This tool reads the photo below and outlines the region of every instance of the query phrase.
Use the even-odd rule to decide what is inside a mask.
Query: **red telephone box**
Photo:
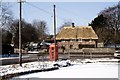
[[[56,52],[54,54],[54,50],[55,46],[54,44],[51,44],[49,48],[50,53],[49,51],[49,53],[50,61],[54,61],[58,60],[58,45],[56,45]],[[54,59],[54,57],[55,57],[55,58]]]

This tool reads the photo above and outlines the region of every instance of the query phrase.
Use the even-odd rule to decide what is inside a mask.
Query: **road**
[[[7,58],[0,58],[1,65],[5,65],[14,64],[18,64],[19,62],[19,57],[11,57]],[[22,61],[23,63],[28,62],[37,61],[38,59],[38,58],[37,54],[30,54],[26,55],[23,55],[22,57]],[[39,59],[41,60],[42,59],[41,55]]]
[[[49,54],[39,55],[39,56],[36,54],[26,54],[22,56],[22,63],[28,62],[39,61],[37,60],[41,61],[44,60],[45,61],[49,60]],[[1,65],[5,65],[14,64],[18,64],[19,62],[19,57],[11,57],[7,58],[0,58]],[[67,58],[67,55],[60,54],[59,56],[59,60],[61,58]],[[44,57],[43,58],[43,56],[44,56]],[[38,60],[38,58],[39,58],[39,59]]]

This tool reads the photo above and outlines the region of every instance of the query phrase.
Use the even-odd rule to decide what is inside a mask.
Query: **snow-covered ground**
[[[30,62],[28,63],[24,63],[23,62],[22,67],[18,64],[14,64],[10,65],[0,66],[0,76],[4,76],[4,75],[17,73],[29,71],[34,70],[40,70],[48,68],[52,68],[55,67],[51,65],[50,66],[51,62]]]
[[[77,59],[79,60],[71,61],[67,60],[73,65],[66,67],[62,67],[67,63],[63,61],[53,62],[48,61],[42,62],[34,62],[24,63],[22,67],[19,66],[19,64],[15,64],[11,65],[0,66],[0,76],[3,76],[9,74],[18,73],[28,71],[35,70],[39,70],[44,68],[45,69],[55,67],[53,66],[54,62],[55,64],[57,63],[63,66],[60,66],[58,70],[51,71],[41,72],[36,73],[28,74],[21,76],[15,77],[18,78],[118,78],[118,62],[117,64],[118,59],[97,59],[91,60],[89,59],[83,60]],[[101,61],[108,61],[106,62],[99,62]]]
[[[90,60],[86,60],[82,61],[78,60],[73,62],[70,62],[74,65],[67,67],[61,67],[57,70],[46,72],[42,72],[30,74],[25,75],[17,77],[18,78],[118,78],[118,63],[111,62],[107,63],[99,62],[97,61],[108,61],[111,59],[103,59],[101,60],[93,60],[95,61]],[[114,59],[112,60],[110,61],[117,61]],[[93,62],[91,63],[85,63],[89,61],[89,62]]]
[[[51,71],[47,72],[42,72],[30,74],[22,76],[16,77],[19,78],[118,78],[118,65],[116,64],[110,64],[94,63],[90,63],[86,64],[76,64],[72,66],[68,67],[63,67],[58,70]]]

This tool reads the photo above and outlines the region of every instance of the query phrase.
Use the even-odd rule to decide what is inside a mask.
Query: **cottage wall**
[[[93,39],[90,43],[90,41],[83,41],[81,42],[77,41],[69,42],[71,41],[67,41],[61,42],[63,41],[59,42],[58,43],[59,48],[60,47],[64,46],[66,50],[67,49],[77,49],[88,48],[92,47],[90,48],[95,48],[96,47],[96,43]]]
[[[91,48],[97,47],[97,43],[98,37],[94,31],[91,26],[81,26],[77,27],[66,27],[62,28],[62,30],[58,33],[56,37],[58,44],[60,47],[63,46],[67,49],[80,49],[85,48],[89,48],[93,47]]]

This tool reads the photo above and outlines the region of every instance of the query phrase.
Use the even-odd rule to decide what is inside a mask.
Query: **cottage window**
[[[74,42],[76,40],[70,40],[70,42]]]
[[[83,47],[80,43],[78,46],[79,49],[82,49]]]
[[[92,42],[92,39],[90,38],[89,42]]]
[[[64,40],[61,42],[66,42]]]
[[[74,48],[73,47],[73,45],[70,45],[70,49]]]
[[[82,42],[82,39],[79,39],[79,42]]]
[[[73,42],[73,40],[70,40],[70,42]]]

